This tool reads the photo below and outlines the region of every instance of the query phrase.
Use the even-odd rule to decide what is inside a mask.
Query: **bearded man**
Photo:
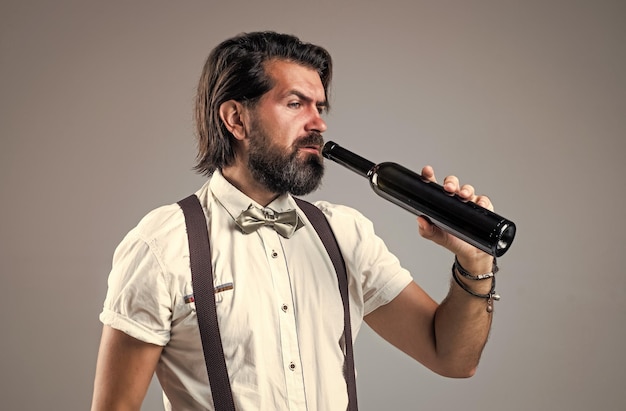
[[[475,371],[490,329],[492,312],[485,310],[485,302],[466,290],[481,294],[489,292],[489,283],[470,279],[493,269],[491,257],[418,217],[419,234],[449,249],[469,277],[458,277],[466,287],[452,281],[447,298],[439,305],[421,289],[375,233],[371,221],[352,208],[321,201],[315,203],[332,229],[346,268],[348,301],[342,301],[335,267],[312,222],[295,198],[318,188],[324,171],[321,153],[333,60],[324,48],[303,42],[293,36],[266,31],[240,35],[222,42],[209,54],[199,84],[196,105],[198,148],[197,170],[210,178],[195,194],[205,219],[211,250],[212,285],[224,359],[234,410],[337,410],[356,409],[356,399],[349,395],[347,352],[364,322],[392,344],[433,371],[449,377],[469,377]],[[195,302],[199,290],[194,290],[190,269],[190,249],[184,213],[178,203],[152,210],[124,239],[116,250],[101,318],[104,325],[97,366],[92,410],[140,409],[152,377],[155,371],[163,390],[166,410],[213,410],[218,399],[207,376]],[[445,190],[492,209],[489,198],[475,195],[471,185],[461,185],[455,176],[444,179]],[[283,212],[293,216],[291,227],[281,231],[275,222]],[[247,225],[254,215],[270,219],[253,226]],[[421,175],[434,181],[433,169],[425,166]]]

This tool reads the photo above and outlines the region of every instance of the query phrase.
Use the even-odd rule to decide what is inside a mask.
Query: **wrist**
[[[477,252],[476,254],[470,256],[459,254],[455,255],[455,265],[460,265],[465,271],[474,275],[481,275],[487,273],[493,272],[494,267],[497,267],[495,263],[495,259],[490,255],[483,252]]]
[[[454,263],[452,267],[452,276],[457,285],[468,294],[474,297],[485,299],[487,303],[486,311],[490,314],[493,310],[493,300],[497,301],[501,298],[495,291],[496,281],[495,274],[498,270],[495,258],[492,258],[492,266],[490,271],[479,274],[473,274],[460,264],[459,259],[455,257]]]

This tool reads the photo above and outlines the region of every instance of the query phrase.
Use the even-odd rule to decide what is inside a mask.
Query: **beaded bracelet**
[[[499,301],[500,297],[495,291],[496,281],[493,271],[490,276],[484,277],[480,279],[491,278],[491,287],[489,293],[484,294],[478,293],[472,290],[459,279],[456,273],[458,271],[454,269],[462,266],[455,259],[455,263],[452,268],[452,276],[458,285],[465,291],[471,295],[479,298],[483,298],[487,300],[487,306],[486,311],[489,313],[493,312],[493,301]],[[498,267],[495,264],[495,257],[494,260],[494,267]],[[497,268],[493,270],[497,272]],[[474,277],[479,277],[477,276],[471,276]]]

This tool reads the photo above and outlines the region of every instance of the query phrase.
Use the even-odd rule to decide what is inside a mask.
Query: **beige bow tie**
[[[292,236],[296,230],[300,228],[304,225],[297,213],[294,209],[283,212],[275,212],[270,209],[262,210],[250,204],[248,209],[244,211],[236,218],[235,222],[245,234],[252,233],[262,226],[266,225],[271,227],[283,237],[288,238]]]

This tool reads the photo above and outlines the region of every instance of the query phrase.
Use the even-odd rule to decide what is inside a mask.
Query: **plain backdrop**
[[[355,345],[361,410],[621,410],[626,408],[626,302],[624,190],[626,113],[626,4],[622,1],[488,1],[232,1],[0,1],[0,325],[0,408],[7,410],[88,410],[101,328],[99,320],[112,254],[122,237],[151,209],[177,201],[197,189],[205,180],[192,171],[195,155],[192,107],[197,78],[211,47],[240,32],[271,29],[296,34],[304,40],[325,46],[334,56],[335,72],[327,137],[375,162],[394,161],[414,170],[431,163],[440,177],[453,173],[491,197],[498,212],[516,222],[519,233],[510,251],[501,258],[494,326],[477,374],[472,379],[454,380],[436,376],[364,328]],[[414,216],[374,195],[364,178],[330,162],[322,189],[307,197],[351,205],[363,212],[417,280],[437,301],[446,295],[452,256],[418,237]],[[160,389],[155,381],[147,396],[143,410],[162,410]]]

